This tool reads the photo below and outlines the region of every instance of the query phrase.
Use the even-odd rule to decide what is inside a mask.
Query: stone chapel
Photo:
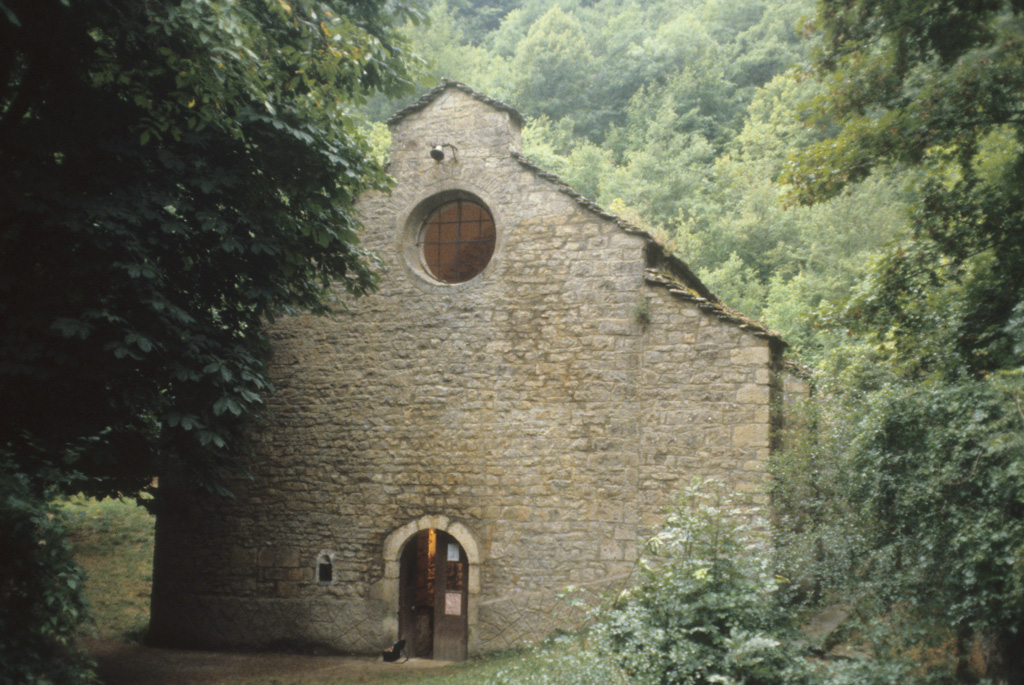
[[[379,292],[353,301],[336,317],[284,316],[272,325],[274,393],[267,426],[256,437],[255,479],[238,483],[232,500],[175,493],[172,480],[160,484],[180,506],[158,517],[150,637],[155,644],[228,648],[312,648],[375,655],[401,636],[411,656],[451,660],[541,639],[557,628],[573,627],[572,611],[557,597],[566,587],[617,588],[629,579],[640,541],[660,522],[660,511],[694,475],[717,477],[759,503],[784,388],[781,338],[777,334],[729,309],[681,262],[642,231],[599,208],[521,155],[521,116],[515,109],[449,80],[391,118],[393,193],[362,196],[363,242],[383,263]]]

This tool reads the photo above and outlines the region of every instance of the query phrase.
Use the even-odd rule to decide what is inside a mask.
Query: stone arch
[[[431,529],[443,531],[455,538],[465,551],[468,563],[467,594],[468,651],[473,654],[477,634],[478,604],[480,589],[480,567],[482,562],[481,545],[468,527],[443,515],[425,515],[391,532],[385,539],[383,547],[384,575],[379,584],[379,596],[387,605],[387,619],[385,626],[397,640],[400,589],[401,557],[404,546],[412,537],[421,531]]]

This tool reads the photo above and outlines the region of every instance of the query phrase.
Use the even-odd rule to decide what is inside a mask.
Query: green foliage
[[[879,654],[905,654],[933,642],[951,641],[955,647],[949,660],[935,664],[942,677],[970,677],[968,654],[973,645],[984,653],[989,677],[1020,671],[1016,643],[1024,625],[1024,512],[1019,494],[1024,490],[1024,414],[1021,410],[1024,384],[1019,306],[1006,328],[1016,360],[1013,366],[976,380],[966,373],[967,361],[939,334],[955,332],[964,313],[957,298],[942,301],[943,317],[920,326],[916,350],[889,335],[880,345],[870,336],[840,338],[826,357],[820,382],[822,395],[805,421],[815,429],[773,462],[780,562],[801,589],[817,598],[843,593],[852,596]]]
[[[829,579],[828,568],[847,569],[864,617],[891,628],[878,645],[899,650],[948,639],[956,648],[944,678],[978,678],[967,652],[973,645],[983,657],[984,676],[1016,682],[1024,668],[1018,647],[1021,632],[1024,513],[1020,508],[1022,448],[1020,313],[1023,309],[1024,207],[1019,191],[1024,175],[1021,110],[1024,9],[1019,3],[998,1],[952,5],[938,1],[820,3],[818,21],[824,41],[815,61],[825,89],[812,110],[830,135],[795,154],[783,177],[793,184],[792,197],[808,204],[836,197],[880,168],[908,179],[909,228],[876,262],[842,307],[822,319],[833,346],[821,357],[827,410],[818,424],[820,443],[805,453],[804,470],[787,468],[778,480],[781,489],[815,489],[832,512],[852,512],[828,526],[790,496],[783,522],[795,541],[801,531],[822,542],[814,561],[817,577]]]
[[[819,20],[826,41],[817,59],[829,93],[816,104],[820,116],[841,121],[841,131],[832,139],[800,153],[791,175],[803,200],[837,192],[848,183],[860,180],[872,167],[894,161],[919,165],[934,151],[957,164],[965,164],[975,152],[980,137],[995,127],[1017,120],[1021,87],[1021,8],[1014,2],[994,0],[960,8],[937,2],[847,3],[822,2]]]
[[[708,182],[710,167],[714,160],[715,151],[702,122],[704,118],[697,108],[679,112],[680,103],[672,92],[660,93],[655,116],[645,121],[645,131],[635,133],[628,152],[624,152],[625,164],[617,167],[601,182],[601,193],[603,198],[619,199],[634,207],[653,224],[668,224],[679,215],[687,216],[693,212],[693,203],[699,196],[702,185]],[[631,107],[641,107],[646,94],[642,92],[635,96]],[[690,80],[687,74],[681,74],[679,80]]]
[[[554,119],[558,119],[583,108],[586,103],[585,94],[589,86],[592,56],[582,27],[578,21],[555,5],[531,26],[527,35],[518,43],[512,65],[514,101],[519,102],[526,113],[535,116],[546,115]]]
[[[1018,3],[991,1],[960,9],[938,2],[822,4],[819,20],[826,40],[817,62],[827,89],[816,105],[818,117],[834,126],[838,133],[797,153],[784,177],[795,185],[794,196],[805,203],[832,197],[884,164],[912,166],[915,181],[911,236],[875,270],[870,295],[849,309],[849,324],[893,340],[897,355],[928,373],[936,362],[945,365],[946,375],[986,373],[1005,364],[1007,342],[1003,329],[1011,311],[1024,297],[1018,268],[1024,258],[1024,202],[1017,191],[1024,176],[1024,159],[1019,142],[1024,130],[1019,114],[1024,90],[1024,30],[1024,12]],[[944,362],[915,353],[921,335],[942,338]],[[962,313],[951,320],[938,312],[954,301]],[[943,328],[932,323],[936,315],[943,317]],[[927,344],[928,355],[936,353],[936,344]]]
[[[733,308],[755,317],[759,315],[764,306],[766,289],[752,269],[746,266],[737,253],[733,252],[729,259],[713,270],[706,270],[701,273],[701,279],[708,287]]]
[[[995,676],[1000,661],[1016,669],[1016,639],[1024,627],[1024,513],[1019,493],[1024,489],[1024,416],[1020,411],[1024,388],[1019,373],[963,383],[911,383],[882,366],[871,350],[844,349],[848,364],[809,417],[818,430],[773,463],[780,563],[799,589],[817,598],[846,593],[854,598],[859,617],[869,625],[883,619],[872,631],[876,654],[906,654],[924,644],[954,639],[962,661],[951,660],[936,666],[964,674],[970,645],[994,641],[988,655]]]
[[[266,391],[264,320],[283,310],[327,311],[332,281],[356,295],[374,287],[373,260],[360,249],[352,203],[360,190],[388,187],[347,109],[373,91],[394,91],[407,82],[409,58],[394,26],[412,15],[404,5],[360,0],[227,2],[5,1],[0,28],[0,383],[9,408],[0,420],[0,443],[9,447],[26,475],[71,467],[93,477],[80,485],[105,493],[140,491],[158,470],[171,469],[210,487],[244,455],[246,430],[259,415]]]
[[[763,532],[743,521],[750,516],[735,506],[721,483],[695,481],[672,507],[660,532],[649,541],[640,563],[643,574],[637,587],[624,593],[590,633],[602,650],[609,650],[621,667],[642,683],[811,683],[809,665],[791,646],[786,617],[776,601],[776,581],[765,565]]]
[[[37,492],[31,479],[15,469],[7,452],[0,454],[0,682],[36,685],[93,682],[92,664],[74,648],[74,638],[79,626],[86,619],[86,606],[82,592],[84,574],[73,558],[65,521],[59,508]]]
[[[484,48],[475,44],[474,35],[466,22],[457,16],[457,11],[442,0],[433,4],[426,14],[426,21],[421,28],[409,27],[414,51],[427,61],[426,72],[438,82],[443,78],[456,78],[496,97],[507,97],[510,91],[508,67],[504,59],[491,54]],[[382,114],[389,116],[396,108],[389,105]]]
[[[505,16],[521,4],[521,0],[450,0],[449,4],[455,12],[458,20],[466,24],[465,31],[468,35],[476,37],[482,36],[498,28]]]

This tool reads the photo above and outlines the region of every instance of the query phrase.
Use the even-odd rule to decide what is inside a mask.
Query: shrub
[[[61,512],[46,496],[33,489],[29,478],[12,467],[0,453],[0,682],[39,685],[90,682],[94,681],[91,665],[74,647],[73,641],[77,628],[87,615],[82,593],[84,574],[74,560]]]
[[[789,617],[776,600],[776,581],[768,569],[764,526],[735,505],[722,483],[696,480],[669,511],[664,527],[647,543],[639,564],[642,575],[638,586],[623,593],[611,609],[595,627],[592,634],[601,647],[612,653],[622,668],[642,682],[665,684],[743,683],[747,685],[796,684],[810,681],[810,666],[793,645]]]
[[[999,371],[986,378],[926,383],[908,380],[876,364],[861,369],[854,358],[842,376],[822,378],[826,390],[816,404],[815,431],[773,459],[776,542],[779,564],[812,601],[838,599],[853,608],[852,627],[869,647],[874,662],[897,668],[900,660],[919,663],[916,682],[967,682],[985,676],[997,681],[1020,682],[1024,664],[1018,644],[1024,628],[1024,502],[1024,414],[1020,410],[1024,389],[1024,375]]]

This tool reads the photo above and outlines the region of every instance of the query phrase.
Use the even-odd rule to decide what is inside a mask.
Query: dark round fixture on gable
[[[444,143],[442,144],[435,144],[430,151],[430,155],[434,160],[439,162],[445,159],[445,155],[444,148],[449,148],[451,151],[453,160],[457,161],[456,153],[457,149],[455,146],[449,143]]]

